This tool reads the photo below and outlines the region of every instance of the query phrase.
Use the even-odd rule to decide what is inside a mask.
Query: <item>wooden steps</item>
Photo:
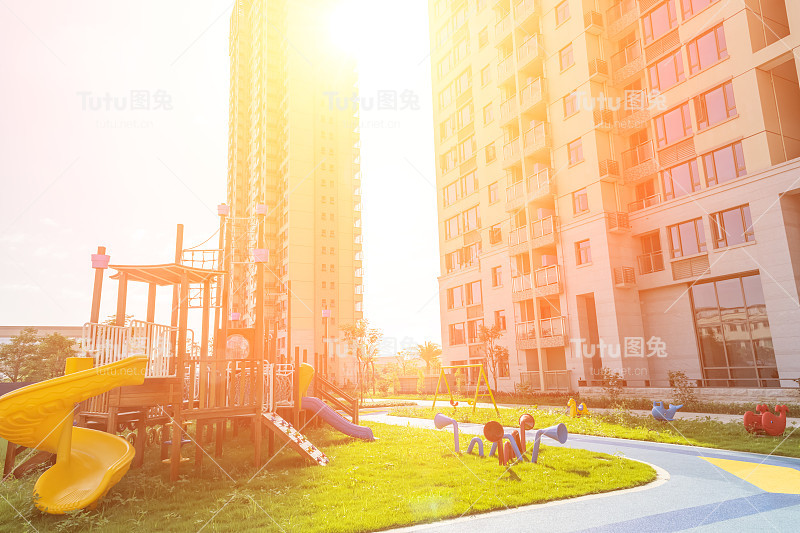
[[[325,454],[314,446],[303,434],[298,431],[287,421],[275,413],[265,413],[262,413],[263,422],[283,440],[287,442],[294,450],[307,460],[315,463],[321,466],[327,466],[329,460]]]

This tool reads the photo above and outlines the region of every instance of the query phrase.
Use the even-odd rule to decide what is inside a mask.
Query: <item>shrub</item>
[[[622,377],[619,373],[611,371],[609,368],[603,367],[601,377],[602,387],[605,393],[608,397],[612,405],[617,405],[623,386],[623,381]]]
[[[683,371],[669,371],[668,376],[672,391],[678,403],[687,406],[694,406],[697,402],[697,397],[695,391],[695,387]]]

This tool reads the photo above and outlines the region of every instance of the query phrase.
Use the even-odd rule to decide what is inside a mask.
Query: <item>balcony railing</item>
[[[600,33],[604,25],[602,16],[599,12],[593,11],[589,11],[584,14],[584,20],[585,28],[587,31],[596,35]]]
[[[565,317],[553,317],[555,318],[541,319],[540,322],[540,331],[542,338],[557,337],[564,335],[565,327]]]
[[[506,161],[515,159],[519,157],[519,138],[515,138],[510,141],[504,145],[503,154],[504,158]]]
[[[525,195],[524,182],[520,181],[521,182],[514,183],[507,188],[507,202],[511,202]]]
[[[512,292],[517,293],[532,289],[532,285],[531,278],[529,274],[523,274],[523,275],[512,278]]]
[[[540,0],[523,0],[516,2],[514,10],[515,19],[518,24],[525,21],[529,17],[535,14],[538,6],[537,5]]]
[[[513,246],[524,243],[528,241],[528,234],[526,226],[522,226],[514,229],[513,228],[509,234],[509,245]]]
[[[500,107],[500,116],[501,120],[504,124],[510,120],[516,117],[518,110],[518,105],[515,97],[512,97],[503,102]]]
[[[522,109],[526,109],[541,102],[544,94],[543,89],[543,79],[540,77],[534,80],[523,89],[521,93]]]
[[[495,30],[495,34],[498,39],[502,39],[507,34],[511,31],[512,24],[510,15],[506,14],[501,20],[496,23]]]
[[[636,0],[621,0],[621,1],[606,11],[607,20],[609,24],[615,23],[637,8]]]
[[[543,219],[535,221],[531,223],[532,233],[532,237],[534,239],[548,235],[553,234],[555,229],[554,216],[550,216]]]
[[[541,288],[553,285],[557,285],[560,281],[560,277],[558,265],[553,265],[541,268],[536,270],[534,274],[535,284],[536,288]]]
[[[540,122],[525,132],[523,137],[526,153],[536,152],[548,147],[547,124],[544,122]]]
[[[652,160],[654,156],[653,144],[652,141],[647,141],[623,153],[623,165],[628,169]]]
[[[519,48],[517,52],[517,55],[520,66],[523,66],[541,55],[540,41],[537,33],[528,37]]]
[[[647,208],[661,203],[661,194],[655,194],[650,196],[649,196],[630,203],[629,206],[629,211],[632,212]]]
[[[611,65],[615,73],[624,67],[642,56],[642,50],[640,41],[636,40],[620,51],[611,56]]]
[[[568,392],[571,388],[571,370],[556,370],[554,371],[544,371],[543,375],[544,379],[545,390],[552,391]],[[532,389],[537,390],[541,388],[541,380],[539,371],[524,371],[520,373],[520,385]]]
[[[512,77],[514,73],[513,57],[509,53],[509,55],[500,61],[498,65],[498,80],[501,84],[510,77]]]
[[[550,169],[545,169],[537,172],[531,175],[527,179],[528,191],[531,193],[535,193],[541,189],[550,185]]]
[[[641,255],[638,257],[639,271],[642,275],[661,271],[665,270],[665,263],[662,250],[650,253]]]
[[[535,321],[530,321],[528,322],[522,322],[515,325],[515,334],[518,341],[530,340],[536,338],[536,334]]]

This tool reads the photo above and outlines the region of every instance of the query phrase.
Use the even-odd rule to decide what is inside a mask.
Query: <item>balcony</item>
[[[629,212],[633,212],[657,205],[661,203],[661,194],[655,194],[635,201],[629,204]]]
[[[509,168],[520,162],[519,137],[513,139],[504,145],[503,152],[503,160],[502,164],[503,168]]]
[[[549,129],[546,123],[541,122],[536,125],[525,132],[523,137],[525,153],[526,156],[543,156],[542,151],[549,151],[550,146]]]
[[[531,278],[529,274],[523,274],[523,275],[512,277],[512,293],[521,293],[532,289],[532,283]]]
[[[649,94],[645,89],[638,91],[630,91],[626,95],[623,107],[619,112],[619,118],[616,124],[618,134],[624,135],[629,132],[639,130],[645,128],[648,124],[652,116]]]
[[[545,199],[552,199],[552,195],[554,194],[550,169],[545,169],[539,171],[536,173],[529,176],[526,181],[528,193],[528,201],[532,202]]]
[[[554,245],[556,241],[555,220],[553,216],[548,217],[531,223],[531,247],[535,249],[542,247]]]
[[[665,270],[665,263],[662,251],[658,251],[638,256],[639,271],[641,276],[642,275],[648,274]]]
[[[599,82],[608,80],[609,71],[607,61],[598,58],[590,60],[588,67],[589,69],[589,76],[590,80]]]
[[[604,131],[610,131],[614,127],[614,123],[613,112],[608,109],[593,109],[593,119],[595,128]]]
[[[516,98],[512,96],[500,105],[500,116],[501,124],[504,126],[511,122],[516,120],[518,116],[519,106],[518,106]]]
[[[614,160],[607,159],[600,161],[599,166],[599,174],[601,179],[616,179],[620,177],[619,170],[619,166],[618,162]]]
[[[606,214],[608,231],[612,233],[625,233],[629,232],[631,228],[628,213],[620,212],[610,212]]]
[[[506,211],[511,212],[519,210],[525,203],[525,199],[526,195],[525,190],[525,184],[522,180],[518,182],[514,183],[507,187],[506,196]]]
[[[498,86],[508,82],[513,79],[515,71],[513,62],[513,58],[511,54],[510,54],[499,61],[498,66]]]
[[[634,288],[636,283],[635,276],[635,271],[633,267],[616,267],[614,270],[614,279],[615,287],[620,288]]]
[[[536,62],[537,72],[541,70],[541,61],[544,57],[543,48],[538,34],[535,34],[528,37],[517,50],[518,65],[520,69],[522,69]]]
[[[602,34],[604,26],[603,19],[602,15],[598,12],[594,11],[589,11],[584,14],[584,21],[585,31],[590,34],[598,36]]]
[[[539,327],[540,335],[539,344],[542,348],[555,347],[560,347],[565,345],[565,317],[554,317],[539,320]],[[535,349],[537,346],[536,325],[535,321],[529,321],[515,324],[515,332],[518,349]]]
[[[538,16],[538,4],[541,0],[523,0],[516,2],[514,10],[515,19],[519,27],[529,27],[532,29],[538,26],[534,18]]]
[[[528,234],[526,226],[522,226],[517,228],[512,229],[509,233],[509,246],[512,247],[522,244],[528,243]]]
[[[637,0],[623,0],[606,11],[607,28],[608,32],[608,37],[612,38],[626,29],[638,21],[640,14]]]
[[[624,178],[626,183],[634,182],[651,175],[657,172],[657,165],[654,156],[653,141],[647,141],[623,153]]]
[[[571,392],[571,370],[555,370],[553,371],[543,371],[545,391],[558,392]],[[541,379],[539,371],[522,371],[520,374],[520,384],[534,390],[541,390]]]
[[[534,276],[535,296],[540,297],[554,295],[562,293],[563,287],[561,279],[560,268],[558,264],[538,269],[534,272]]]
[[[499,44],[511,36],[512,24],[511,18],[510,14],[506,14],[495,24],[495,31],[496,43]]]
[[[611,57],[611,65],[613,72],[613,84],[622,86],[629,80],[634,77],[639,76],[644,72],[645,64],[642,52],[641,43],[637,40],[632,43],[622,50],[618,52]]]
[[[521,112],[527,112],[544,103],[545,93],[543,83],[543,78],[539,77],[534,80],[521,90]]]

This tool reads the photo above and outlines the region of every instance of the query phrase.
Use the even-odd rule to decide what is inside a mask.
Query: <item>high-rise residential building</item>
[[[668,387],[671,371],[681,371],[702,387],[789,387],[800,374],[800,305],[800,90],[795,52],[800,44],[800,4],[787,0],[732,2],[721,0],[431,0],[430,8],[441,267],[440,292],[444,361],[454,364],[481,361],[478,326],[498,324],[506,333],[499,342],[509,348],[509,361],[499,366],[499,388],[509,390],[520,384],[547,390],[573,390],[601,383],[604,369],[620,374],[628,387]]]
[[[351,356],[335,353],[340,325],[352,323],[363,317],[360,149],[357,106],[352,103],[357,92],[357,75],[354,60],[331,45],[327,16],[337,3],[332,0],[237,0],[231,19],[230,34],[231,75],[228,192],[234,248],[231,305],[236,320],[231,327],[252,327],[255,321],[256,291],[263,291],[266,327],[275,341],[279,358],[299,347],[311,364],[327,352],[327,376],[340,383],[354,380],[355,366]],[[256,248],[269,250],[264,287],[257,287],[254,264],[247,257]]]

